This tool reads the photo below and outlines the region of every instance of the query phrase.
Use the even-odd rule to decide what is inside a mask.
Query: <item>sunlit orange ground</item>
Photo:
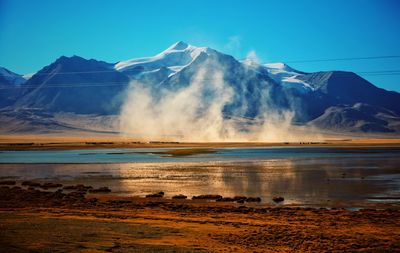
[[[39,192],[31,191],[18,191],[2,188],[0,196],[0,247],[3,252],[167,252],[349,252],[400,252],[400,211],[398,206],[377,206],[372,209],[366,209],[359,211],[336,210],[290,207],[275,207],[253,204],[222,203],[186,200],[177,201],[158,199],[130,198],[121,198],[108,195],[91,195],[84,199],[77,199],[67,202],[58,202],[52,197],[41,198]],[[98,201],[92,204],[87,198],[97,197]]]

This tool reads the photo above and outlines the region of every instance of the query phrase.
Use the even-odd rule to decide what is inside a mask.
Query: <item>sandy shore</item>
[[[340,209],[323,209],[270,206],[252,203],[239,204],[235,203],[213,202],[202,200],[169,200],[162,198],[117,197],[110,194],[82,194],[58,191],[47,191],[8,186],[2,186],[0,190],[0,246],[4,252],[49,252],[53,250],[64,252],[337,252],[400,252],[400,207],[377,205],[372,208],[355,211]]]
[[[208,148],[241,147],[262,147],[285,146],[348,146],[377,146],[381,145],[390,146],[400,146],[400,137],[393,136],[390,138],[367,138],[345,139],[328,139],[320,141],[296,142],[190,142],[160,141],[156,140],[152,141],[147,141],[117,136],[85,136],[81,137],[77,136],[34,135],[0,135],[0,150],[51,150],[55,149],[62,150],[80,149],[121,148]]]

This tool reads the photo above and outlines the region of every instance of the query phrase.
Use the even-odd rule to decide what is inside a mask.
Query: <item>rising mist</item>
[[[203,64],[192,77],[189,82],[176,89],[168,89],[161,85],[156,86],[138,81],[131,81],[120,114],[120,130],[124,135],[143,140],[194,141],[219,142],[252,141],[280,142],[285,141],[320,140],[320,136],[315,129],[292,125],[294,113],[291,109],[277,109],[271,106],[269,88],[261,88],[257,91],[260,95],[259,115],[251,119],[241,116],[248,106],[243,96],[236,94],[230,83],[225,80],[224,76],[225,66],[208,61],[208,64]],[[242,100],[240,107],[235,109],[234,115],[229,115],[224,108],[238,98]]]

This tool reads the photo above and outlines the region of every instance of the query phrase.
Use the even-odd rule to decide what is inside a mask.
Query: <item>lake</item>
[[[190,196],[204,194],[220,194],[224,196],[244,195],[249,196],[260,196],[265,203],[271,203],[272,196],[285,196],[285,204],[314,204],[328,206],[338,203],[350,203],[400,202],[400,147],[269,147],[267,148],[219,148],[213,153],[179,157],[150,153],[169,149],[111,149],[77,150],[25,151],[8,151],[0,152],[0,179],[33,180],[44,182],[60,182],[65,185],[81,183],[94,186],[108,186],[118,195],[143,195],[163,190],[168,197],[181,193]]]

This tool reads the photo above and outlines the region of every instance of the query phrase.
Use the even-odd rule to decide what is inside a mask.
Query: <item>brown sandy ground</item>
[[[116,197],[109,194],[83,194],[76,192],[54,192],[3,186],[0,190],[0,252],[400,252],[400,212],[399,207],[380,206],[384,209],[362,209],[358,211],[350,211],[342,209],[322,209],[294,207],[273,207],[260,204],[243,204],[185,200],[169,200],[161,198]]]
[[[361,146],[400,146],[400,136],[396,135],[391,135],[386,138],[333,138],[320,141],[298,142],[199,142],[195,143],[191,142],[161,141],[145,141],[131,138],[127,138],[116,135],[110,136],[90,136],[84,135],[80,136],[48,135],[0,135],[0,150],[48,150],[59,149],[63,150],[84,149],[119,148],[189,148],[206,149],[230,147],[258,147],[281,146],[334,146],[338,147]]]

